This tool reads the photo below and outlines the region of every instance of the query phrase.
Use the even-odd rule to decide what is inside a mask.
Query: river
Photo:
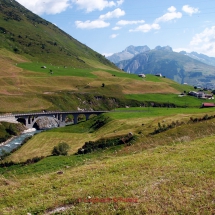
[[[29,130],[26,130],[20,135],[16,137],[11,140],[7,141],[6,143],[1,146],[1,143],[0,146],[0,157],[5,152],[9,153],[10,152],[14,149],[15,149],[20,146],[27,136],[28,137],[29,137],[41,132],[41,130],[31,129],[27,129]]]

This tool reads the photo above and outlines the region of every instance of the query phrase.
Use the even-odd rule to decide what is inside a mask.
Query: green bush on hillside
[[[124,144],[125,145],[131,145],[133,140],[135,139],[135,135],[134,137],[132,133],[130,133],[127,135],[110,138],[106,138],[100,139],[96,141],[92,141],[86,142],[85,143],[82,147],[83,148],[79,148],[77,154],[85,154],[90,153],[94,151],[96,151],[100,149],[104,149],[110,147]]]
[[[56,156],[63,155],[67,155],[68,153],[69,148],[70,148],[68,144],[64,142],[61,143],[59,143],[56,147],[55,145],[52,151],[52,155]]]

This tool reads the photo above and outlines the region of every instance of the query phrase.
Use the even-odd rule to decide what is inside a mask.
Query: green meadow
[[[62,66],[55,66],[51,64],[39,63],[39,62],[37,63],[22,63],[18,64],[18,67],[29,71],[33,71],[38,73],[39,76],[41,72],[44,76],[44,74],[48,76],[73,76],[82,77],[95,78],[96,76],[91,73],[95,69],[89,68],[88,69],[84,68],[82,69],[78,68]],[[42,68],[44,66],[47,68]]]
[[[177,83],[165,77],[157,77],[148,73],[144,79],[135,74],[129,74],[122,71],[100,54],[87,47],[54,25],[27,10],[15,1],[2,0],[0,6],[0,102],[0,114],[48,111],[84,110],[111,110],[96,117],[92,115],[88,121],[80,114],[79,124],[48,130],[35,135],[15,151],[0,160],[0,215],[75,215],[102,214],[107,215],[154,214],[162,215],[166,214],[181,215],[195,214],[204,215],[215,214],[215,146],[214,142],[215,134],[215,108],[203,109],[199,107],[204,102],[214,102],[187,96],[181,97],[177,95],[194,90],[195,87]],[[18,126],[0,122],[0,132],[4,140],[21,131]],[[67,143],[69,147],[68,154],[64,156],[52,156],[52,150],[60,143]],[[194,64],[188,64],[184,56],[180,60],[189,72],[193,70]],[[199,68],[207,73],[213,73],[213,69],[202,63]],[[163,52],[158,52],[160,58],[164,58]],[[169,74],[173,72],[167,68]],[[127,142],[129,136],[132,140]],[[83,146],[88,147],[88,152]]]
[[[131,99],[133,99],[139,101],[155,102],[169,104],[175,104],[176,106],[183,107],[200,107],[202,103],[206,102],[205,100],[196,98],[191,96],[186,96],[180,97],[179,95],[175,94],[160,94],[156,93],[156,94],[151,93],[149,94],[140,94],[126,95],[126,98]]]
[[[206,116],[214,116],[215,109],[183,108],[130,108],[125,108],[95,117],[85,122],[80,122],[79,124],[51,130],[36,135],[29,141],[5,160],[18,162],[31,157],[40,156],[43,151],[49,152],[42,160],[33,164],[19,164],[0,168],[0,196],[0,210],[5,214],[47,214],[51,213],[56,214],[191,214],[210,214],[215,210],[213,189],[215,185],[214,160],[214,154],[215,148],[214,144],[215,118],[201,121]],[[78,149],[87,141],[129,133],[130,132],[137,137],[133,145],[122,145],[92,152],[88,154],[75,155]],[[50,156],[51,150],[59,141],[67,142],[71,149],[68,156]],[[149,134],[158,127],[158,123],[168,125],[174,121],[184,122],[178,126],[154,135]],[[101,127],[95,127],[96,122],[106,121]],[[196,122],[189,121],[191,117],[200,120]],[[60,212],[55,212],[60,208],[65,208]]]

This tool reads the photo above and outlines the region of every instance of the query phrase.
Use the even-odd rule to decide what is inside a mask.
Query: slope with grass
[[[214,170],[214,153],[215,109],[199,109],[200,103],[204,101],[189,97],[178,98],[176,94],[192,90],[191,86],[180,85],[170,79],[156,77],[150,74],[144,79],[120,71],[102,56],[85,46],[50,23],[33,14],[14,1],[2,0],[0,6],[0,100],[0,109],[1,113],[16,112],[26,112],[44,110],[76,110],[80,108],[89,110],[94,109],[115,110],[72,126],[47,131],[36,135],[15,152],[5,158],[0,164],[0,214],[111,214],[211,214],[215,211],[214,200],[215,175]],[[134,142],[96,150],[92,153],[79,155],[75,154],[86,142],[103,141],[130,134],[135,137]],[[70,147],[69,156],[51,156],[52,149],[61,142],[66,142]],[[168,108],[172,106],[185,106],[190,108]],[[166,107],[156,109],[153,104]],[[127,106],[131,108],[118,108]],[[60,208],[65,211],[58,212]]]
[[[83,146],[85,142],[98,140],[104,138],[109,138],[128,134],[130,132],[144,137],[147,143],[148,134],[152,133],[157,127],[159,122],[166,124],[170,124],[174,121],[182,121],[186,124],[191,117],[195,118],[206,114],[214,116],[215,112],[213,108],[208,110],[191,108],[151,108],[140,108],[118,109],[115,111],[96,117],[91,118],[89,121],[80,122],[79,124],[50,130],[50,131],[41,133],[36,135],[18,150],[7,157],[6,161],[22,162],[37,156],[50,156],[53,148],[56,145],[60,142],[67,142],[70,146],[69,154],[75,153],[79,148]]]
[[[89,69],[59,66],[55,66],[48,64],[36,62],[27,62],[26,58],[8,51],[2,49],[0,60],[0,65],[2,65],[0,74],[1,78],[0,94],[1,98],[0,108],[2,112],[21,112],[38,111],[46,109],[49,110],[65,110],[81,108],[98,110],[99,109],[111,109],[128,105],[134,106],[138,106],[148,101],[143,99],[139,100],[134,96],[129,99],[126,95],[153,93],[170,94],[178,94],[181,92],[192,90],[192,87],[178,84],[177,83],[166,78],[161,78],[148,75],[145,80],[137,76],[114,70],[105,68],[93,68]],[[41,68],[42,64],[46,66],[46,69]],[[190,105],[196,106],[196,104],[190,102]],[[154,101],[156,101],[157,97],[154,97]]]
[[[43,60],[43,62],[50,63],[57,65],[61,65],[78,67],[85,68],[89,68],[92,67],[81,58],[86,58],[106,65],[109,67],[115,68],[115,66],[107,60],[100,54],[94,51],[85,45],[81,43],[69,35],[64,32],[53,24],[43,19],[25,8],[16,1],[12,1],[2,0],[0,6],[0,32],[1,38],[0,43],[0,47],[25,56],[29,59],[35,61],[39,61]]]
[[[84,155],[75,155],[55,157],[48,157],[34,164],[28,165],[15,165],[5,168],[0,168],[1,175],[0,180],[0,210],[5,214],[48,214],[56,209],[65,209],[60,214],[154,214],[211,214],[215,210],[214,199],[215,176],[214,171],[214,143],[215,119],[205,120],[198,122],[189,122],[190,117],[203,118],[207,110],[199,109],[181,109],[181,113],[173,109],[156,109],[156,111],[145,112],[145,117],[136,114],[132,119],[130,113],[110,113],[103,117],[111,117],[105,125],[96,130],[92,128],[95,121],[88,121],[86,125],[80,124],[76,126],[62,128],[61,133],[72,133],[75,138],[79,131],[83,135],[90,134],[99,137],[105,129],[108,135],[131,131],[139,137],[132,146],[120,146]],[[156,128],[158,123],[167,124],[175,120],[184,121],[181,125],[155,135],[149,135],[149,132]],[[60,130],[53,130],[47,133],[58,136]],[[214,115],[215,111],[211,109],[207,116]],[[39,141],[43,141],[39,135],[34,137]],[[62,174],[57,174],[58,170]]]

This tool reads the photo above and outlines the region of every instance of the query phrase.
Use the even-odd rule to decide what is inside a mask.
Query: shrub
[[[177,122],[172,121],[171,124],[164,125],[166,124],[161,125],[160,121],[159,123],[158,121],[158,128],[154,128],[156,129],[151,133],[149,134],[153,135],[163,132],[164,132],[170,129],[174,128],[183,124],[185,123],[183,122],[175,121]],[[192,118],[191,116],[190,120]]]
[[[70,148],[68,144],[64,142],[61,143],[59,143],[56,147],[55,145],[52,151],[52,155],[56,156],[63,155],[67,155],[68,153],[69,148]]]
[[[90,152],[96,151],[100,149],[104,149],[115,146],[120,145],[131,145],[134,140],[135,140],[135,135],[134,137],[132,133],[128,133],[130,134],[111,138],[103,138],[96,141],[92,141],[86,142],[85,143],[82,147],[83,148],[79,148],[77,153],[75,154],[83,154],[92,153]]]

